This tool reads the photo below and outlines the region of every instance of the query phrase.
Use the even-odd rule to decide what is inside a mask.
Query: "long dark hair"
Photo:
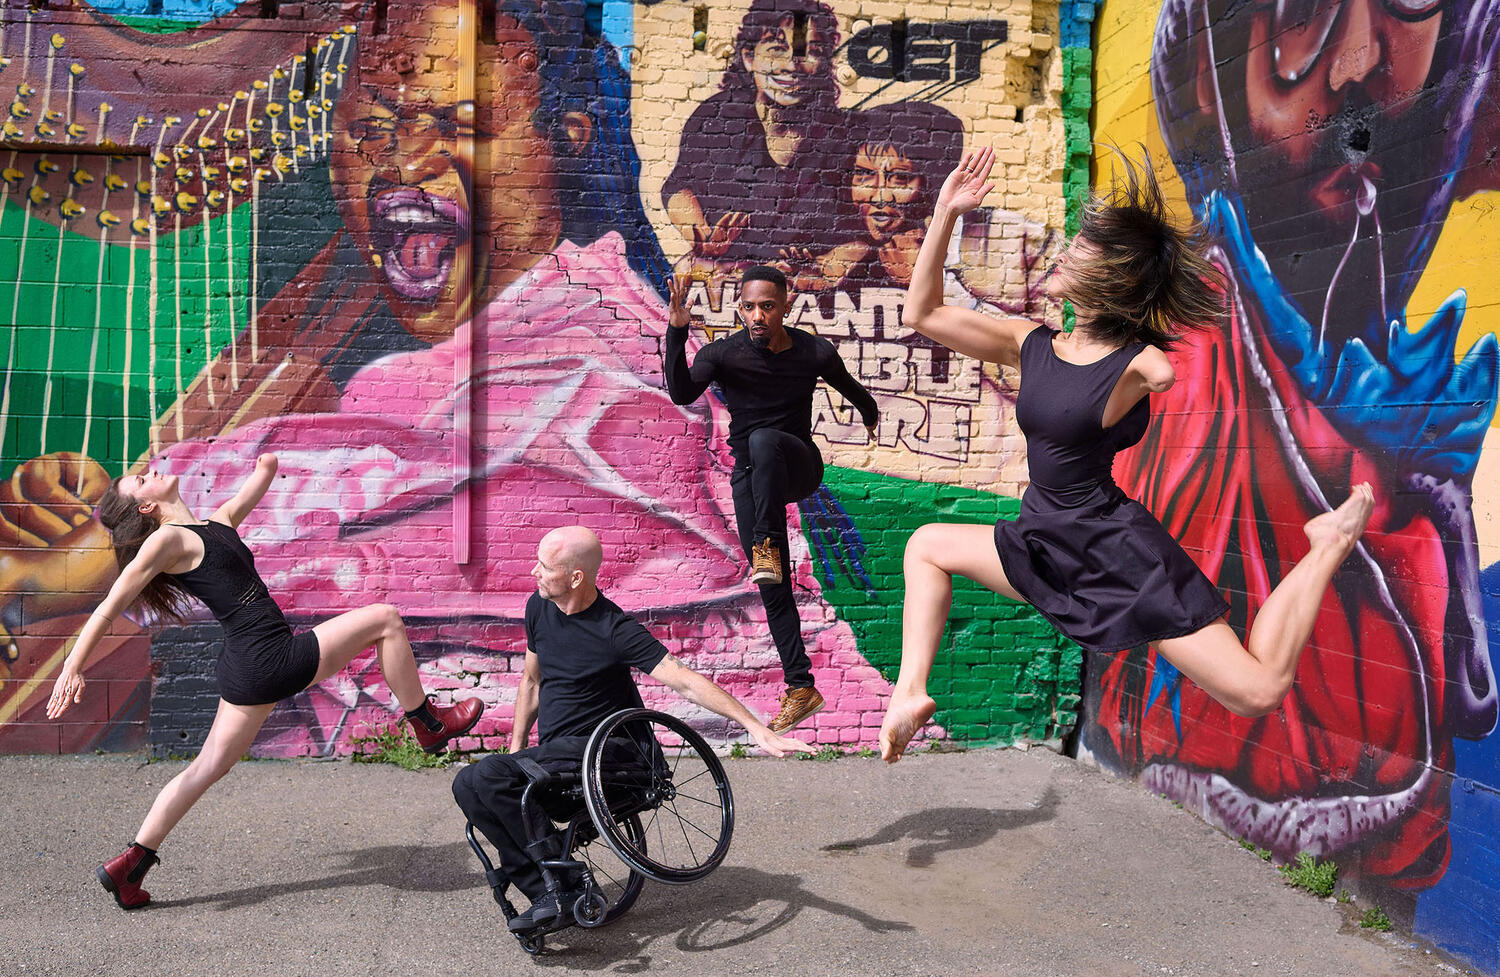
[[[803,22],[816,29],[833,53],[838,47],[840,38],[836,16],[831,7],[817,0],[754,0],[743,17],[735,38],[733,55],[720,81],[720,89],[746,101],[753,101],[756,89],[752,74],[744,65],[743,56],[752,51],[760,41],[775,34],[784,22],[804,18]],[[832,109],[837,105],[838,87],[833,75],[833,63],[830,55],[826,71],[813,78],[815,95],[810,109]]]
[[[1077,236],[1099,253],[1069,268],[1074,283],[1066,297],[1094,315],[1078,325],[1100,341],[1122,344],[1142,341],[1166,350],[1173,349],[1185,331],[1210,328],[1226,315],[1226,283],[1222,271],[1205,256],[1210,243],[1197,222],[1181,227],[1174,223],[1147,154],[1139,164],[1116,150],[1121,172],[1112,189],[1104,196],[1093,196],[1085,206]]]
[[[112,481],[97,507],[100,522],[110,531],[118,567],[123,569],[136,557],[147,538],[160,527],[155,520],[139,511],[137,500],[119,489],[120,476]],[[133,606],[146,611],[155,622],[179,623],[184,620],[191,594],[169,575],[158,573],[148,582]]]

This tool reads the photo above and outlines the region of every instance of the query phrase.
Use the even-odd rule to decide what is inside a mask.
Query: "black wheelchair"
[[[573,926],[599,927],[619,919],[635,902],[646,879],[682,886],[703,879],[721,865],[730,845],[734,819],[732,793],[722,764],[705,740],[684,721],[658,711],[636,707],[611,714],[590,734],[580,772],[550,772],[525,757],[518,761],[528,780],[521,799],[529,841],[535,845],[532,813],[539,808],[561,831],[561,857],[538,862],[549,894],[559,898],[565,893],[580,893],[557,916],[534,928],[514,933],[529,955],[543,951],[545,935]],[[494,899],[508,922],[519,914],[505,895],[510,883],[503,870],[495,867],[471,824],[466,824],[465,836],[482,865]]]

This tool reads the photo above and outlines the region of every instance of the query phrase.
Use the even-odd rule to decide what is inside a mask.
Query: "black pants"
[[[531,836],[523,817],[521,797],[530,780],[515,762],[517,756],[528,756],[550,773],[580,772],[587,736],[567,736],[554,739],[516,754],[492,754],[458,772],[452,787],[455,800],[470,822],[478,828],[498,851],[501,867],[513,884],[534,902],[547,891],[538,863],[538,852],[542,858],[561,858],[561,834],[540,804],[531,805]],[[528,852],[529,836],[545,840],[541,847]],[[551,813],[563,819],[574,813],[553,808]]]
[[[783,665],[785,681],[790,689],[814,686],[810,661],[804,645],[793,589],[787,533],[786,506],[812,495],[822,480],[824,464],[817,447],[779,430],[764,428],[752,432],[748,441],[749,463],[737,466],[730,478],[738,533],[747,558],[756,542],[769,538],[776,544],[781,557],[782,583],[759,587],[772,637]]]

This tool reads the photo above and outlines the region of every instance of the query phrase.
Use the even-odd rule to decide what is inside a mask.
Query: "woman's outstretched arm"
[[[219,507],[210,518],[237,528],[260,501],[269,487],[276,473],[278,465],[277,457],[269,452],[259,455],[254,471],[230,500]]]
[[[47,719],[57,718],[71,705],[81,700],[84,683],[82,674],[95,648],[110,626],[136,599],[155,576],[176,564],[186,553],[180,531],[152,533],[142,545],[135,558],[122,570],[99,606],[89,617],[62,666],[46,708]]]
[[[987,180],[993,163],[993,151],[987,147],[966,154],[957,168],[948,176],[939,194],[936,208],[916,261],[903,312],[903,324],[961,354],[1001,365],[1018,366],[1020,344],[1038,324],[1026,319],[992,317],[967,308],[945,305],[943,263],[959,216],[977,207],[994,185]]]

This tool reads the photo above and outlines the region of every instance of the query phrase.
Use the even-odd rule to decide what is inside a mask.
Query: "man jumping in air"
[[[730,414],[729,445],[735,464],[731,484],[738,534],[751,566],[751,582],[758,585],[788,688],[770,728],[778,732],[790,730],[820,710],[825,702],[815,687],[792,589],[785,507],[812,494],[820,484],[825,464],[812,438],[812,397],[819,379],[825,380],[853,404],[873,437],[879,412],[873,396],[849,373],[832,342],[782,324],[791,304],[785,275],[774,267],[754,266],[743,272],[737,310],[743,329],[702,347],[689,365],[686,353],[689,319],[685,304],[689,279],[680,276],[671,283],[671,301],[664,353],[665,378],[670,396],[675,404],[689,405],[716,383]]]

